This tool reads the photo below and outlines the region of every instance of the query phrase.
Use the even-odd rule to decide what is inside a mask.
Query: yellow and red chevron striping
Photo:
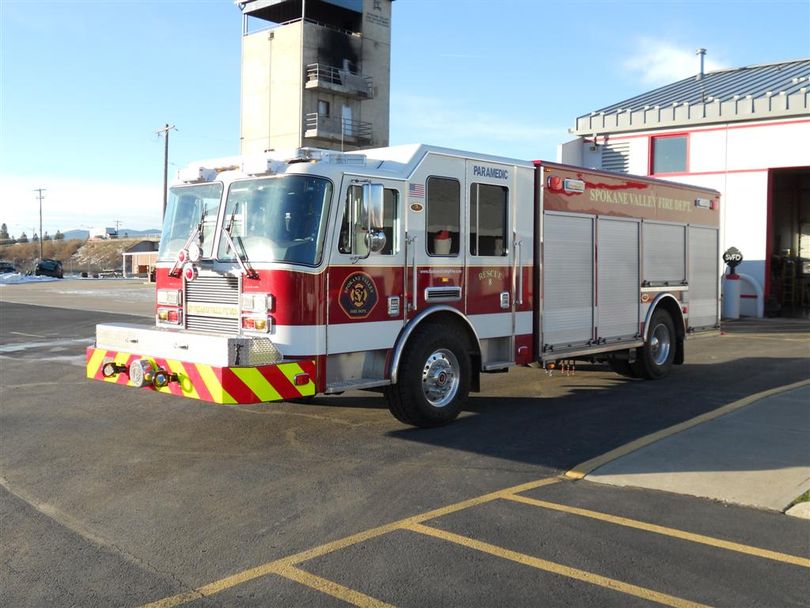
[[[88,378],[117,384],[133,386],[126,371],[106,379],[102,372],[103,364],[110,361],[129,367],[136,359],[146,359],[156,368],[161,368],[177,376],[177,381],[159,389],[149,385],[149,389],[164,393],[223,404],[251,404],[300,398],[315,395],[316,364],[314,360],[305,360],[253,367],[221,367],[88,347],[86,362],[86,374]],[[308,374],[308,381],[299,387],[295,381],[300,374]]]

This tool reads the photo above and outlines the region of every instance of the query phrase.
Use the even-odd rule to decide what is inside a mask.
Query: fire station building
[[[572,132],[578,139],[561,145],[558,159],[569,164],[656,177],[715,189],[721,192],[721,239],[719,255],[732,245],[741,251],[745,260],[736,270],[744,278],[739,312],[746,316],[762,316],[766,314],[807,315],[810,311],[810,111],[810,58],[699,74],[578,117]]]

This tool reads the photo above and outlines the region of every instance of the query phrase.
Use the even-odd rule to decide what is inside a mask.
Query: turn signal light
[[[176,324],[180,324],[182,321],[182,311],[175,309],[163,308],[159,308],[157,311],[158,320],[164,323]]]
[[[242,318],[242,328],[249,331],[266,332],[268,331],[271,325],[267,317],[246,316]]]

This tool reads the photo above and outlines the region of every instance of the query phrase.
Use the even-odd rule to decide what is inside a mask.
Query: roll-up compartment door
[[[659,284],[680,285],[686,278],[685,249],[685,226],[643,222],[643,280],[650,284]]]
[[[689,326],[695,328],[715,327],[718,322],[719,257],[718,232],[717,228],[707,228],[690,226],[688,230],[689,242],[689,257],[688,296]]]
[[[593,280],[594,264],[593,247],[594,231],[593,218],[546,214],[544,218],[543,329],[543,345],[563,348],[586,343],[593,339]]]
[[[597,313],[596,330],[597,338],[609,341],[635,337],[639,332],[639,222],[633,221],[601,218],[597,219]]]

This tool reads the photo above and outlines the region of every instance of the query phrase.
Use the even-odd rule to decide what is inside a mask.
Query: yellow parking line
[[[412,523],[419,523],[478,505],[487,503],[515,493],[522,492],[559,482],[561,478],[547,478],[498,491],[456,503],[369,530],[301,552],[278,561],[278,563],[288,565],[295,565],[355,544],[401,529]]]
[[[605,522],[701,544],[711,546],[784,563],[810,568],[810,559],[768,550],[711,537],[617,516],[545,501],[517,495],[510,495],[503,498],[516,502],[543,508],[590,518]]]
[[[145,605],[141,608],[171,608],[205,596],[209,596],[257,578],[271,574],[282,574],[287,569],[312,559],[377,537],[404,528],[408,526],[499,499],[509,495],[534,489],[559,482],[559,477],[542,479],[522,484],[456,503],[368,530],[288,556],[232,575],[193,590],[172,596]]]
[[[357,591],[343,586],[334,582],[293,567],[282,567],[276,573],[296,582],[337,598],[355,606],[362,608],[393,608],[393,606]]]
[[[513,551],[497,546],[442,530],[415,523],[407,526],[408,530],[450,542],[485,553],[548,572],[606,588],[629,595],[668,606],[680,608],[692,608],[705,606],[704,605],[617,580]]]

